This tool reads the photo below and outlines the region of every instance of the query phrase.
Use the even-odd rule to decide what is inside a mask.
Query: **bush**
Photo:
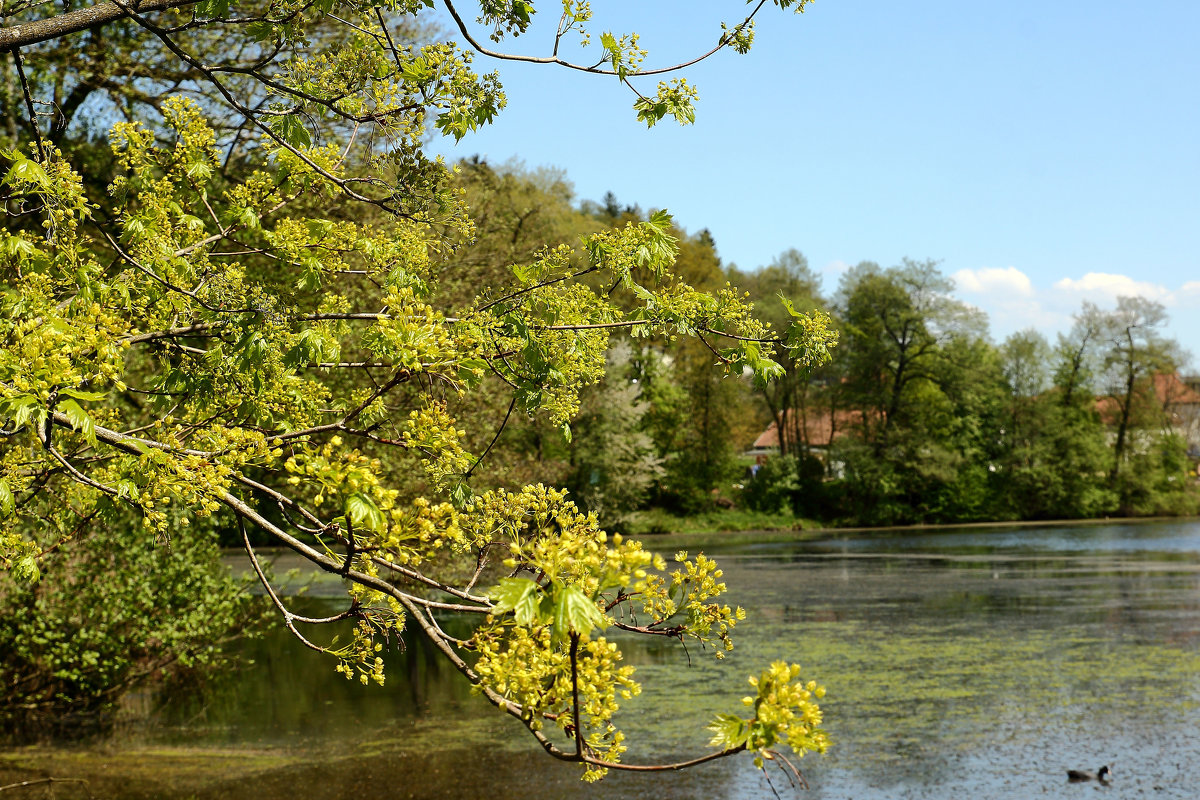
[[[257,604],[222,564],[213,532],[180,527],[167,542],[157,543],[132,521],[124,519],[89,536],[70,541],[43,561],[43,580],[33,584],[16,583],[8,573],[0,577],[0,731],[29,739],[38,735],[81,736],[109,727],[120,697],[146,680],[205,672],[220,666],[224,659],[221,643],[242,632],[257,629]]]
[[[743,504],[752,510],[770,513],[779,513],[793,510],[796,496],[800,493],[801,485],[797,457],[790,455],[776,455],[766,460],[744,487],[742,497]]]

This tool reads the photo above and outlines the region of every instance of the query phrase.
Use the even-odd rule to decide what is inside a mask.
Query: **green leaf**
[[[16,561],[13,567],[14,577],[19,581],[31,583],[39,582],[41,575],[34,555],[26,555]]]
[[[187,175],[198,183],[202,183],[207,182],[212,175],[213,170],[210,164],[204,161],[195,161],[188,165],[186,172]]]
[[[202,0],[195,8],[196,17],[207,19],[219,18],[227,16],[230,5],[230,0]]]
[[[301,331],[296,343],[285,355],[284,363],[291,367],[306,366],[313,363],[328,362],[336,362],[340,356],[340,348],[338,342],[316,329],[309,328]]]
[[[635,296],[639,299],[647,302],[652,301],[656,298],[654,294],[639,284],[630,281],[629,286]]]
[[[779,379],[783,378],[786,374],[786,370],[779,364],[771,359],[761,358],[752,365],[756,379],[760,385],[765,385]]]
[[[665,236],[669,236],[673,219],[672,215],[666,209],[661,209],[653,212],[648,220],[641,224],[645,227],[652,229],[657,233]]]
[[[528,284],[537,272],[537,268],[535,264],[516,264],[512,266],[512,272],[521,284]]]
[[[273,127],[276,133],[288,144],[297,149],[311,147],[312,143],[311,135],[304,124],[297,116],[289,114],[278,118]]]
[[[140,491],[136,483],[131,480],[126,478],[117,481],[114,485],[119,498],[136,500],[140,495]]]
[[[417,57],[405,63],[401,71],[402,76],[405,82],[409,84],[418,84],[426,82],[432,79],[435,74],[433,69],[426,59]]]
[[[345,499],[344,510],[347,517],[354,526],[376,532],[383,532],[386,528],[386,519],[383,513],[369,496],[362,493],[352,493]]]
[[[615,70],[619,64],[621,56],[621,51],[615,36],[610,32],[605,32],[601,34],[601,46],[608,54],[608,58]]]
[[[791,317],[796,318],[801,316],[801,313],[797,311],[789,298],[778,292],[778,297],[788,313]]]
[[[59,408],[67,418],[74,429],[82,433],[86,440],[94,447],[98,445],[95,433],[95,422],[74,399],[66,399],[59,403]]]
[[[185,214],[180,216],[179,220],[189,231],[200,231],[204,229],[205,225],[204,221],[193,215]]]
[[[16,427],[22,427],[36,416],[39,420],[44,419],[45,411],[38,408],[38,398],[33,395],[20,395],[0,401],[0,417],[11,417]]]
[[[10,235],[5,239],[4,246],[4,252],[9,256],[15,258],[31,258],[37,251],[34,246],[20,235]]]
[[[498,585],[489,592],[489,597],[495,602],[492,613],[497,615],[513,611],[517,624],[528,627],[538,620],[539,588],[535,581],[525,578],[503,578]]]
[[[462,372],[464,368],[471,372],[484,372],[487,367],[487,362],[483,359],[476,359],[476,356],[471,359],[464,359],[458,363],[458,368]]]
[[[462,360],[458,366],[458,379],[469,388],[473,388],[481,382],[483,375],[487,368],[487,362],[481,358],[468,358]]]
[[[91,402],[96,402],[104,400],[108,397],[108,391],[98,392],[87,391],[71,388],[67,388],[59,390],[60,395],[76,398],[76,399]]]
[[[726,750],[735,748],[747,743],[749,736],[750,728],[746,720],[731,714],[718,714],[712,723],[706,727],[714,734],[709,744]]]
[[[271,37],[275,29],[269,22],[263,21],[258,21],[246,25],[245,30],[253,41],[263,41]]]
[[[7,482],[0,479],[0,515],[6,516],[12,513],[15,507],[15,499]]]
[[[453,506],[458,510],[463,511],[470,503],[474,497],[474,493],[470,486],[464,481],[459,481],[450,491],[450,499]]]
[[[301,274],[294,285],[298,290],[309,291],[314,291],[320,288],[322,281],[323,265],[319,259],[311,255],[306,255],[300,259]]]
[[[122,237],[126,242],[134,242],[144,238],[147,229],[145,224],[140,218],[131,215],[124,221]]]
[[[36,186],[43,189],[48,189],[50,185],[50,178],[40,164],[24,157],[18,157],[4,178],[5,183],[16,186],[24,185],[29,186]]]
[[[686,598],[688,581],[685,579],[677,583],[673,582],[669,591],[669,598],[678,610],[681,606]]]
[[[574,586],[560,586],[555,594],[554,615],[555,635],[564,639],[569,631],[585,638],[595,626],[607,627],[607,619],[594,602],[578,588]]]

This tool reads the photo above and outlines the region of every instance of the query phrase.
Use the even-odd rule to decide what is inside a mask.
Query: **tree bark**
[[[27,23],[0,28],[0,52],[6,52],[18,48],[60,38],[128,17],[131,10],[139,13],[161,11],[193,5],[198,0],[143,0],[129,3],[104,2],[90,7]]]

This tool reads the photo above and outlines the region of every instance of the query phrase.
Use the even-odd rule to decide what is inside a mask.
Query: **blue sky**
[[[479,70],[498,69],[510,102],[495,124],[459,144],[434,142],[449,159],[479,153],[495,164],[517,157],[527,166],[563,168],[580,198],[596,199],[613,190],[620,202],[670,210],[686,229],[710,229],[723,259],[749,270],[789,248],[801,249],[832,293],[844,267],[868,259],[889,267],[904,258],[933,259],[956,281],[958,297],[988,312],[995,340],[1029,326],[1051,335],[1068,327],[1083,298],[1110,307],[1119,294],[1140,294],[1167,305],[1171,334],[1200,355],[1200,1],[1150,0],[1136,4],[1111,0],[1015,0],[992,4],[976,0],[815,0],[801,16],[769,7],[760,12],[754,49],[744,57],[727,50],[686,72],[701,93],[696,124],[682,128],[668,118],[650,131],[635,120],[631,94],[614,80],[546,66],[476,60]],[[652,67],[697,54],[716,44],[722,22],[739,22],[749,7],[739,2],[704,0],[594,1],[593,33],[638,31]],[[504,49],[536,55],[548,54],[560,4],[541,0],[542,23]],[[640,85],[649,94],[657,80]]]

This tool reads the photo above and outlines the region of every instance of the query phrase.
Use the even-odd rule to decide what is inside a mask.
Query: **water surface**
[[[1200,778],[1200,524],[1193,522],[1152,523],[846,536],[808,543],[709,548],[722,564],[735,601],[750,613],[727,660],[660,641],[625,643],[646,691],[627,706],[623,727],[638,746],[625,757],[633,762],[700,754],[708,737],[703,727],[715,712],[739,710],[746,677],[774,659],[797,661],[830,690],[823,704],[835,746],[826,757],[808,756],[801,763],[813,798],[925,798],[1069,796],[1097,788],[1066,783],[1065,770],[1111,764],[1116,776],[1105,797],[1194,798]],[[484,705],[438,658],[414,641],[388,652],[390,682],[383,689],[346,682],[326,660],[279,634],[246,646],[241,669],[196,700],[162,708],[153,727],[131,723],[112,741],[62,753],[54,769],[91,770],[98,754],[109,767],[90,784],[97,797],[372,798],[683,797],[772,798],[772,788],[747,758],[729,759],[680,774],[611,777],[595,787],[578,783],[578,768],[553,762],[518,727]],[[216,771],[195,753],[227,757],[228,770]],[[786,779],[773,772],[774,787],[787,796]],[[56,797],[72,797],[68,786],[56,786]]]

